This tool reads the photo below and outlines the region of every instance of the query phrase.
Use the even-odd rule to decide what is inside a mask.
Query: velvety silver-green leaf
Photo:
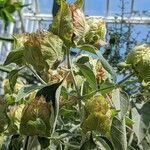
[[[129,95],[128,97],[127,93],[120,91],[120,89],[115,89],[114,91],[113,89],[112,96],[112,101],[114,105],[114,106],[117,110],[121,110],[120,111],[118,114],[119,119],[122,120],[123,120],[123,119],[125,116],[128,110],[129,106]]]
[[[18,71],[20,70],[15,69],[13,70],[9,73],[9,79],[10,87],[13,92],[14,88],[14,87],[17,81],[18,75]]]
[[[101,53],[95,46],[88,44],[81,44],[83,45],[79,45],[78,48],[79,48],[86,51],[97,55],[104,69],[111,75],[114,82],[116,82],[116,74],[114,70],[110,65],[106,59],[105,59]]]
[[[127,144],[126,131],[125,122],[124,118],[121,122],[118,118],[114,117],[112,122],[111,131],[111,137],[115,150],[127,150]]]
[[[84,133],[87,133],[89,131],[97,131],[101,133],[102,135],[106,135],[109,134],[111,125],[111,121],[110,117],[105,114],[104,114],[101,112],[94,112],[89,115],[88,116],[85,120],[84,118],[83,124],[82,122],[81,127]]]
[[[48,79],[48,75],[47,73],[49,69],[54,67],[56,64],[57,62],[58,66],[61,61],[62,61],[64,52],[63,52],[62,48],[63,44],[62,40],[56,35],[53,34],[53,33],[46,31],[39,31],[35,33],[33,33],[30,35],[29,35],[28,39],[25,43],[25,49],[24,56],[26,60],[27,63],[32,65],[35,70],[40,74],[43,79],[47,81]]]
[[[81,150],[97,150],[97,146],[94,142],[93,139],[91,139],[89,140],[84,143],[83,144],[80,149]]]
[[[95,90],[97,89],[97,84],[95,76],[93,72],[90,68],[83,64],[77,64],[77,65],[80,69],[80,70],[85,77],[94,91]]]
[[[14,50],[18,50],[19,48],[24,47],[24,43],[27,41],[29,34],[30,33],[20,33],[22,34],[18,34],[14,35],[14,39],[13,48]]]
[[[138,143],[139,145],[144,138],[148,132],[148,130],[150,126],[150,110],[149,112],[150,105],[150,101],[146,102],[141,108],[142,109],[136,110],[138,109],[134,107],[132,110],[132,118],[135,123],[134,122],[133,129],[138,139]]]
[[[28,86],[23,86],[19,91],[17,95],[16,94],[15,102],[18,102],[19,101],[26,96],[31,92],[35,90],[40,89],[44,86],[43,85],[39,86],[40,85],[26,85]]]
[[[8,65],[12,63],[14,63],[20,66],[24,64],[24,50],[22,49],[20,50],[14,50],[9,53],[4,63],[4,65]]]

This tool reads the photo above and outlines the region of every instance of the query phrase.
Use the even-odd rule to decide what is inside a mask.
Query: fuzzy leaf
[[[84,44],[77,47],[79,48],[86,51],[97,55],[104,69],[111,75],[114,82],[116,82],[116,74],[114,70],[110,65],[106,59],[105,59],[101,53],[95,46],[88,44]]]
[[[123,120],[123,119],[125,116],[128,110],[129,106],[129,99],[128,95],[124,92],[122,92],[118,89],[114,90],[113,89],[112,100],[112,101],[114,105],[117,110],[121,110],[120,111],[118,114],[119,119],[122,120]]]
[[[134,122],[133,129],[138,139],[138,143],[142,143],[141,142],[144,138],[146,135],[148,131],[148,129],[150,126],[150,110],[149,112],[150,105],[150,101],[147,102],[143,105],[141,109],[138,110],[134,107],[132,110],[132,118],[135,123]]]
[[[16,97],[15,102],[18,102],[19,101],[26,96],[31,92],[38,89],[40,89],[44,86],[34,85],[28,85],[23,87],[19,90],[19,91]]]
[[[111,136],[114,146],[115,150],[126,150],[127,148],[127,144],[126,133],[125,122],[124,118],[121,122],[118,118],[114,117],[112,122],[111,131]]]
[[[80,149],[81,150],[96,150],[97,148],[96,144],[94,143],[93,139],[90,139],[84,143],[83,144]]]
[[[61,0],[60,3],[60,8],[57,14],[54,19],[52,24],[50,26],[49,31],[50,31],[56,35],[57,35],[63,40],[66,45],[68,45],[72,44],[72,37],[73,31],[72,16],[69,6],[69,4],[63,0]]]
[[[10,87],[13,92],[14,88],[14,87],[17,81],[18,75],[18,71],[20,70],[15,69],[13,70],[9,73],[8,79],[9,78]]]
[[[80,70],[85,77],[94,91],[95,90],[97,89],[97,84],[95,76],[93,72],[90,68],[83,64],[77,64],[77,65],[80,69]]]
[[[25,62],[23,61],[24,59],[24,50],[14,50],[10,52],[7,57],[4,63],[4,65],[8,65],[12,63],[14,63],[20,66],[21,65]]]

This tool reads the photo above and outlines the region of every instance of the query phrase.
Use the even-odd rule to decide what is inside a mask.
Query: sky
[[[85,11],[87,15],[105,15],[106,11],[106,1],[108,0],[85,0]],[[134,8],[135,11],[139,11],[142,12],[143,10],[146,11],[150,10],[150,0],[133,0],[135,1]],[[48,13],[51,10],[52,6],[52,4],[53,0],[38,0],[40,4],[41,13],[42,12]],[[120,0],[109,0],[110,2],[110,14],[113,15],[117,13],[118,13],[118,7],[120,4]],[[131,0],[125,0],[126,2],[127,8],[126,6],[126,11],[129,11],[130,9]],[[73,2],[76,0],[66,0],[69,2]]]
[[[106,14],[106,4],[107,0],[85,0],[85,10],[84,10],[86,15],[91,15],[98,16],[96,15],[105,16]],[[134,11],[138,11],[137,15],[143,16],[145,12],[150,14],[150,0],[134,0]],[[133,36],[136,36],[136,33],[140,33],[138,37],[137,38],[140,43],[144,38],[145,38],[147,33],[149,29],[149,27],[145,25],[134,25],[134,31]],[[116,16],[116,15],[120,14],[121,9],[120,8],[121,4],[121,0],[109,0],[110,2],[109,12],[108,15]],[[42,13],[50,13],[52,9],[53,1],[54,0],[37,0],[39,1],[40,11]],[[125,0],[125,5],[126,7],[125,12],[128,17],[130,13],[131,4],[131,0]],[[73,2],[76,0],[66,0],[69,2]]]

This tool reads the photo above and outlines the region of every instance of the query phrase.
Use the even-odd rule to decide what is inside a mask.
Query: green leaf
[[[76,2],[74,3],[77,7],[78,5],[78,9],[79,8],[83,7],[84,1],[82,0],[76,0]]]
[[[15,102],[18,102],[19,101],[26,96],[31,92],[35,90],[40,89],[44,86],[43,85],[39,86],[40,85],[28,85],[23,87],[19,90],[19,91],[16,97]]]
[[[125,116],[128,110],[129,104],[129,99],[128,95],[124,92],[120,91],[120,89],[115,89],[114,91],[113,89],[112,96],[112,102],[117,110],[121,110],[120,111],[117,116],[119,117],[114,117],[112,123],[111,130],[111,134],[112,140],[114,144],[115,150],[126,150],[127,148],[127,142],[126,133],[125,120]]]
[[[107,80],[106,81],[100,84],[100,88],[101,90],[100,91],[102,95],[104,95],[110,92],[115,88],[115,84]]]
[[[12,63],[14,63],[20,66],[21,65],[22,65],[24,61],[23,60],[24,54],[24,50],[13,50],[15,51],[11,51],[8,55],[4,63],[4,65],[8,65]]]
[[[19,11],[24,7],[29,6],[31,4],[22,5],[22,2],[17,2],[13,3],[14,6],[17,11]]]
[[[81,55],[83,56],[79,56],[77,59],[77,63],[80,64],[84,64],[88,62],[89,62],[89,56],[87,56]]]
[[[100,62],[101,60],[102,65],[106,71],[110,74],[111,74],[112,77],[114,82],[116,82],[117,77],[116,79],[116,73],[113,68],[112,68],[108,62],[103,56],[100,51],[97,50],[96,53],[99,58]]]
[[[8,0],[0,0],[0,7],[3,7],[4,5],[7,1]]]
[[[54,19],[52,24],[50,26],[49,31],[50,31],[56,35],[57,35],[63,40],[65,44],[69,46],[71,43],[72,45],[72,39],[73,29],[72,16],[69,6],[69,4],[63,0],[61,0],[60,5],[61,3],[61,6],[58,13],[57,14]]]
[[[81,150],[96,150],[97,148],[97,147],[94,141],[92,140],[94,139],[91,139],[89,140],[84,143],[83,144],[80,149]]]
[[[9,76],[8,76],[11,90],[14,91],[14,87],[17,81],[18,75],[18,71],[20,70],[15,69],[13,70],[9,73]]]
[[[46,149],[50,144],[50,139],[49,139],[45,137],[39,137],[38,135],[38,140],[42,148],[42,149]]]
[[[96,54],[96,50],[95,52],[96,48],[89,44],[82,44],[84,45],[79,45],[78,48],[81,48],[79,49],[84,50],[91,53]]]
[[[8,22],[14,22],[14,19],[10,13],[5,9],[4,8],[2,12],[3,14],[3,15],[4,18],[2,18]]]
[[[7,12],[11,13],[15,12],[15,7],[13,5],[9,5],[4,9],[8,11]]]
[[[113,89],[112,97],[112,101],[114,105],[117,110],[121,110],[120,111],[118,114],[119,119],[122,120],[123,120],[123,119],[125,116],[128,110],[129,106],[129,99],[128,95],[124,92],[120,91],[120,89],[115,89],[114,91]]]
[[[138,139],[138,144],[141,143],[141,142],[144,138],[148,132],[148,130],[150,126],[150,110],[149,112],[150,106],[150,101],[147,102],[143,105],[141,109],[137,110],[138,109],[134,107],[133,109],[132,107],[132,120],[135,122],[133,126],[133,129]]]
[[[111,136],[114,146],[115,150],[127,150],[127,144],[126,133],[125,122],[124,118],[121,122],[118,118],[114,117],[112,122],[111,131]]]
[[[14,135],[11,137],[11,140],[8,147],[9,150],[17,150],[22,148],[22,143],[23,137],[18,134]]]
[[[97,89],[97,84],[95,76],[93,72],[90,68],[83,64],[76,64],[80,69],[80,70],[85,77],[94,91],[95,90]]]
[[[116,74],[114,70],[110,65],[106,59],[105,59],[101,53],[96,47],[89,44],[83,44],[85,45],[81,45],[77,47],[79,48],[86,51],[97,55],[99,59],[102,64],[102,65],[107,72],[111,75],[115,83],[116,81]]]
[[[132,127],[132,124],[133,126],[135,122],[133,120],[126,116],[125,118],[125,122],[127,126]]]
[[[104,136],[100,136],[99,135],[98,140],[100,139],[101,142],[103,139],[103,142],[102,142],[106,149],[107,150],[114,150],[114,149],[113,145],[109,139]]]
[[[4,98],[7,104],[10,105],[14,105],[15,103],[15,99],[13,95],[11,94],[7,94],[9,93],[5,94]]]

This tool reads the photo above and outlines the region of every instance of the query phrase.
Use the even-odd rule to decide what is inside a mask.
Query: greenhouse
[[[150,46],[150,0],[0,0],[0,149],[3,150],[150,150]]]

